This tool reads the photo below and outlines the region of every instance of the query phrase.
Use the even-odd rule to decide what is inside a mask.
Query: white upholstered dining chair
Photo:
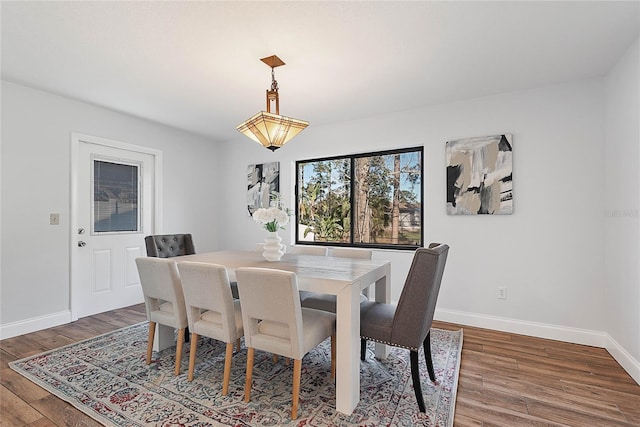
[[[243,334],[243,328],[240,301],[233,299],[229,279],[226,268],[220,265],[204,263],[183,261],[178,263],[178,268],[182,283],[189,327],[191,334],[190,356],[188,372],[188,381],[192,381],[194,372],[198,341],[200,336],[208,337],[226,343],[225,363],[224,368],[222,395],[227,395],[229,383],[234,342],[237,346],[237,351],[240,351],[240,339]]]
[[[188,323],[181,281],[175,260],[171,258],[137,257],[136,263],[142,287],[145,303],[146,312],[149,323],[149,330],[146,359],[147,366],[151,363],[156,324],[160,324],[174,328],[178,330],[174,374],[179,376],[185,333]]]
[[[290,253],[295,254],[304,255],[327,256],[328,250],[326,247],[316,246],[296,245],[290,247]]]
[[[296,419],[297,415],[300,387],[301,365],[303,356],[327,338],[331,336],[331,369],[332,379],[335,375],[335,315],[324,311],[303,308],[300,306],[299,293],[296,273],[278,270],[246,267],[237,269],[236,274],[241,302],[247,355],[245,394],[245,402],[250,402],[255,349],[294,359],[291,418]]]
[[[350,258],[357,259],[367,259],[371,260],[373,251],[369,249],[353,248],[338,247],[334,247],[331,252],[332,257]]]

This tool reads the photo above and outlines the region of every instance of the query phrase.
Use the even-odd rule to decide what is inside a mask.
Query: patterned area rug
[[[438,386],[429,382],[423,354],[419,358],[426,413],[419,413],[411,381],[409,351],[393,348],[387,360],[376,360],[371,342],[366,360],[360,364],[361,384],[361,399],[353,414],[348,416],[335,411],[335,388],[330,376],[329,339],[303,358],[299,409],[297,421],[290,420],[292,364],[286,365],[282,357],[275,364],[270,354],[256,351],[251,403],[243,403],[246,357],[244,344],[240,353],[234,354],[228,396],[221,396],[225,345],[214,340],[201,339],[198,348],[194,381],[188,382],[186,376],[189,355],[185,345],[181,375],[173,376],[175,347],[154,354],[155,360],[148,367],[145,362],[148,324],[144,322],[121,330],[10,363],[12,369],[104,424],[110,426],[349,426],[452,426],[462,344],[462,330],[453,332],[432,329],[432,354]]]

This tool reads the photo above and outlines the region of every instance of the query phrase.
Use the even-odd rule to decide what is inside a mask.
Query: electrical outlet
[[[59,225],[59,214],[57,213],[51,213],[50,216],[50,225]]]
[[[497,296],[498,299],[507,299],[507,291],[506,287],[498,287],[498,291]]]

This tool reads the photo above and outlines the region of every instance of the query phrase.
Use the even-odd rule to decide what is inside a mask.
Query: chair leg
[[[411,372],[412,376],[414,390],[420,412],[425,413],[425,407],[421,388],[420,379],[419,367],[418,360],[418,351],[410,351]]]
[[[334,380],[335,382],[336,376],[336,338],[335,333],[331,335],[331,374],[332,380]]]
[[[195,364],[197,348],[197,343],[199,338],[199,334],[193,333],[191,335],[190,354],[188,372],[188,380],[190,383],[193,379],[193,376]]]
[[[361,348],[360,355],[361,361],[365,361],[366,355],[366,349],[367,343],[366,339],[362,338],[361,339]]]
[[[239,337],[236,341],[236,351],[239,353],[241,349],[241,341]]]
[[[302,361],[298,359],[294,359],[293,380],[293,389],[291,417],[292,421],[293,420],[297,419],[297,415],[299,396],[300,387],[301,371],[301,365]]]
[[[423,343],[423,347],[425,355],[425,360],[429,376],[432,382],[436,382],[435,372],[434,371],[431,351],[430,340],[430,331],[426,337]]]
[[[233,353],[233,343],[226,343],[226,350],[224,370],[223,383],[222,395],[225,396],[228,394],[229,383],[230,377],[231,368],[231,364]]]
[[[149,324],[148,343],[147,347],[146,360],[146,365],[149,365],[151,362],[152,353],[153,349],[153,344],[155,335],[156,323],[150,321]]]
[[[248,403],[250,399],[252,380],[252,373],[254,357],[254,348],[248,346],[247,351],[247,358],[246,375],[245,390],[244,401]]]
[[[176,352],[176,358],[174,374],[176,376],[178,376],[180,372],[180,367],[183,349],[184,340],[185,336],[185,329],[180,329],[179,328],[178,333]]]

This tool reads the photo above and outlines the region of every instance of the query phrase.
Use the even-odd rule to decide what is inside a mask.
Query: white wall
[[[193,232],[197,251],[217,249],[218,240],[216,220],[218,193],[218,173],[215,167],[218,154],[218,145],[204,138],[154,123],[12,83],[2,81],[1,205],[1,309],[0,322],[4,332],[13,326],[30,329],[32,324],[50,326],[55,319],[63,320],[69,309],[69,269],[70,151],[71,132],[77,132],[162,150],[164,154],[163,203],[163,223],[159,232]],[[49,225],[49,213],[60,213],[60,226]]]
[[[636,41],[607,76],[605,82],[605,127],[606,131],[605,162],[606,191],[605,196],[606,257],[605,310],[606,330],[611,338],[608,349],[636,380],[640,381],[640,112],[640,40]]]
[[[638,120],[638,41],[605,79],[596,79],[505,94],[330,125],[316,124],[310,116],[311,126],[288,145],[273,153],[243,137],[219,145],[185,132],[7,82],[2,82],[1,237],[1,327],[69,310],[69,162],[70,132],[78,132],[164,150],[164,232],[190,231],[197,235],[196,247],[200,251],[222,248],[251,249],[265,234],[246,212],[246,165],[280,160],[282,192],[293,206],[294,161],[303,159],[421,145],[425,148],[425,242],[442,241],[452,246],[436,313],[439,319],[607,347],[634,377],[640,360],[639,229],[638,225],[640,164]],[[446,140],[510,132],[514,138],[514,214],[509,216],[447,216],[445,208],[445,144]],[[392,260],[392,298],[397,301],[411,258],[411,252],[377,250],[373,257]],[[49,212],[61,213],[61,226],[48,226]],[[497,286],[507,286],[507,300],[496,299]],[[291,244],[292,230],[282,234],[286,244]]]
[[[280,150],[272,153],[242,136],[225,144],[221,156],[225,161],[220,167],[230,183],[222,189],[221,197],[226,201],[220,235],[226,246],[250,250],[265,234],[246,214],[246,169],[248,164],[280,160],[282,193],[291,200],[295,160],[423,145],[425,157],[425,243],[436,241],[448,243],[451,247],[438,305],[437,318],[578,342],[602,345],[605,320],[601,307],[604,278],[604,228],[602,213],[604,187],[602,158],[604,149],[603,80],[586,81],[495,96],[325,126],[314,124],[313,117],[303,117],[311,122],[309,128]],[[514,214],[509,216],[447,216],[445,208],[445,144],[447,140],[511,132],[514,142]],[[412,256],[411,252],[377,251],[373,257],[392,260],[392,298],[397,301]],[[507,287],[507,300],[497,300],[498,286]]]

